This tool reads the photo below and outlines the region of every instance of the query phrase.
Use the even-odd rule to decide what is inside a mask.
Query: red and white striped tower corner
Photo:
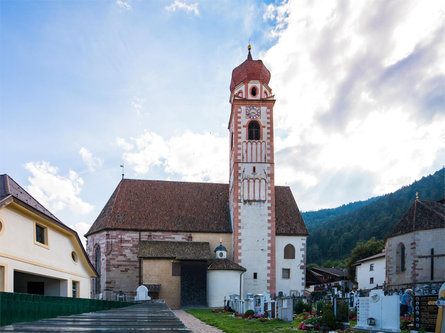
[[[253,60],[250,51],[250,44],[248,56],[244,62],[233,70],[230,91],[231,114],[229,122],[230,140],[230,181],[229,198],[230,210],[233,233],[233,260],[247,269],[244,275],[244,284],[243,293],[266,293],[274,295],[276,289],[275,220],[274,156],[273,111],[275,100],[269,85],[270,73],[261,60]]]

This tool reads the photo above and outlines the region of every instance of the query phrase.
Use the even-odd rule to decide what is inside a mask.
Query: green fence
[[[12,323],[19,322],[33,321],[45,318],[50,318],[59,316],[77,314],[123,307],[135,304],[134,303],[77,298],[49,296],[36,295],[4,292],[0,292],[0,326],[8,325]]]

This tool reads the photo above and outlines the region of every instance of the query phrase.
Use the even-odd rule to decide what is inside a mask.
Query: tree
[[[346,260],[346,266],[348,273],[348,277],[350,281],[355,281],[355,268],[354,263],[357,261],[365,258],[379,253],[383,250],[384,246],[384,240],[376,240],[374,236],[365,243],[359,241],[355,248],[351,252],[350,256]]]

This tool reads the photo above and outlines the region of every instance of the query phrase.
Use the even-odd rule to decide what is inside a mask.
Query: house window
[[[396,272],[401,273],[399,272],[404,272],[406,269],[406,258],[405,247],[403,243],[399,243],[397,247],[396,254]]]
[[[251,121],[248,126],[248,140],[260,140],[260,126],[258,122],[256,121]]]
[[[38,224],[35,224],[35,240],[36,242],[41,244],[46,245],[48,244],[47,233],[47,228],[42,226]]]
[[[370,264],[370,268],[369,269],[370,271],[374,271],[374,264]]]
[[[79,298],[79,282],[77,281],[72,281],[72,297],[75,298]]]
[[[285,279],[289,279],[290,277],[290,269],[288,268],[283,268],[282,271],[282,278]]]
[[[78,257],[75,251],[72,251],[71,254],[72,259],[76,264],[78,261]]]
[[[253,279],[257,279],[257,272],[254,272],[253,275]]]
[[[94,285],[95,289],[95,293],[98,294],[100,293],[101,286],[100,285],[101,265],[101,250],[99,245],[96,245],[94,252],[94,265],[97,272],[99,276],[96,279],[95,277]]]
[[[284,259],[295,259],[295,247],[291,244],[287,244],[284,249]]]
[[[372,277],[370,277],[370,284],[374,284],[374,278]]]
[[[180,263],[173,262],[172,265],[172,276],[181,276],[181,267]]]

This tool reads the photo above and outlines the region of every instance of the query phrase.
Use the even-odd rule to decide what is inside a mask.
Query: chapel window
[[[295,247],[291,244],[287,244],[284,249],[284,259],[295,259]]]
[[[406,254],[405,247],[403,243],[399,243],[397,247],[396,254],[396,272],[401,273],[399,272],[404,272],[406,269]]]
[[[95,279],[95,287],[96,293],[100,293],[100,283],[101,265],[101,253],[100,246],[98,245],[96,245],[94,252],[94,265],[99,275],[100,276]]]
[[[370,264],[370,269],[368,270],[373,271],[374,271],[374,264]]]
[[[248,140],[260,140],[260,126],[258,122],[256,121],[251,121],[248,126]]]

